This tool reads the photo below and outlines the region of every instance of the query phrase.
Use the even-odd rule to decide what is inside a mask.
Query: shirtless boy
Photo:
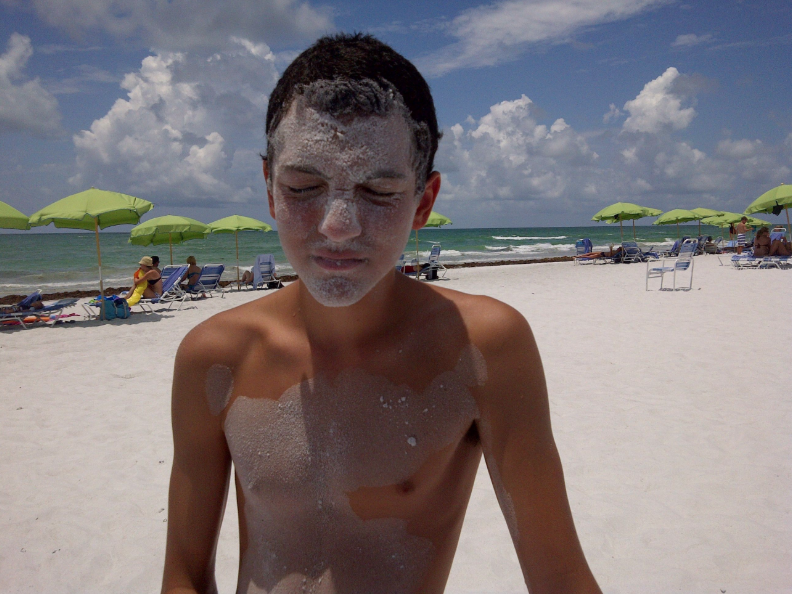
[[[742,217],[740,222],[735,226],[735,230],[737,234],[737,254],[742,254],[744,248],[746,244],[746,233],[753,228],[747,224],[747,217]]]
[[[440,175],[431,168],[439,136],[430,90],[414,66],[388,47],[367,35],[323,38],[290,64],[271,96],[267,117],[268,150],[264,165],[270,212],[277,222],[281,244],[300,280],[273,294],[215,316],[191,331],[176,355],[172,405],[174,444],[163,593],[216,592],[214,573],[215,552],[233,464],[240,528],[238,593],[439,594],[444,590],[479,462],[483,453],[531,593],[600,593],[579,545],[567,499],[562,469],[552,435],[543,369],[531,331],[522,315],[496,300],[440,288],[395,273],[394,265],[413,230],[425,224],[440,189]]]

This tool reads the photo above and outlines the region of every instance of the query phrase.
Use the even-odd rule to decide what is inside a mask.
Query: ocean
[[[36,289],[48,292],[98,289],[98,272],[95,235],[89,232],[69,232],[41,233],[0,233],[0,296],[12,294],[26,294]],[[452,227],[423,229],[418,233],[420,260],[425,261],[434,242],[442,246],[441,261],[445,263],[531,259],[573,255],[576,239],[590,237],[596,249],[607,249],[610,244],[620,244],[619,226],[610,225],[595,226],[456,229]],[[129,285],[137,263],[143,255],[159,255],[162,266],[170,263],[168,245],[142,247],[128,244],[128,233],[107,232],[100,232],[104,287],[123,287]],[[236,279],[235,237],[231,234],[214,234],[200,240],[194,240],[173,246],[173,262],[180,264],[190,255],[195,256],[199,264],[222,263],[227,266],[223,279]],[[282,251],[276,231],[266,233],[254,232],[239,233],[240,268],[250,267],[258,253],[273,253],[280,273],[293,273]],[[637,241],[646,247],[671,245],[676,237],[676,226],[636,226]],[[405,250],[409,259],[415,255],[415,236],[413,232]],[[698,225],[684,225],[679,227],[683,235],[696,235]],[[719,237],[720,229],[702,225],[702,233]],[[624,229],[625,240],[632,240],[632,226],[626,225]]]

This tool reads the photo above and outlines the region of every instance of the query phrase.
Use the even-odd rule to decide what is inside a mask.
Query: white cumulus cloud
[[[696,115],[694,107],[682,107],[685,96],[676,89],[680,74],[676,68],[670,66],[661,76],[647,83],[635,99],[626,102],[623,109],[630,114],[624,122],[623,129],[629,132],[642,132],[655,133],[668,128],[679,130],[687,127]]]
[[[267,46],[238,38],[228,49],[208,56],[180,53],[158,53],[144,59],[139,71],[126,75],[121,85],[127,92],[127,98],[117,100],[106,115],[94,121],[90,128],[74,136],[78,172],[70,181],[78,187],[93,185],[116,189],[154,199],[161,203],[214,204],[251,201],[261,193],[261,162],[257,154],[265,148],[264,126],[268,97],[277,79],[274,56]]]
[[[506,0],[465,10],[446,26],[446,31],[457,41],[419,60],[417,64],[422,71],[430,75],[441,75],[460,68],[489,66],[514,58],[531,44],[542,42],[564,41],[580,29],[604,23],[626,19],[650,8],[663,4],[666,0]]]
[[[538,123],[532,113],[533,103],[523,94],[520,99],[502,102],[491,107],[489,113],[465,126],[456,123],[442,140],[437,162],[438,169],[447,175],[443,193],[444,197],[456,200],[553,200],[566,198],[572,172],[587,168],[597,160],[597,154],[590,149],[585,139],[561,119],[557,119],[550,127]]]
[[[23,72],[28,61],[33,54],[33,50],[30,38],[13,32],[8,42],[6,52],[0,55],[0,134],[15,132],[24,132],[40,137],[56,136],[62,133],[60,112],[56,98],[43,87],[38,78],[27,79]]]
[[[211,0],[26,0],[44,22],[78,37],[84,37],[91,32],[102,31],[121,39],[140,39],[149,46],[162,50],[179,50],[222,47],[229,37],[234,35],[258,42],[293,44],[295,40],[307,40],[333,28],[329,10],[312,7],[308,2],[297,0],[236,0],[232,2],[220,2]],[[3,0],[12,6],[22,4],[13,0]]]

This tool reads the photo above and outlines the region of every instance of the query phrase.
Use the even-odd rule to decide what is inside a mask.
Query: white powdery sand
[[[530,320],[543,357],[550,393],[554,431],[564,466],[570,500],[584,550],[603,591],[613,593],[787,593],[792,591],[792,338],[792,318],[789,311],[792,271],[739,271],[720,266],[715,256],[697,257],[692,292],[644,292],[644,266],[577,266],[567,263],[450,270],[442,286],[492,296],[515,306]],[[169,396],[173,360],[177,345],[190,328],[217,311],[263,295],[246,292],[199,302],[182,311],[107,323],[88,322],[60,327],[0,331],[0,593],[138,593],[159,591],[165,541],[167,488],[172,455]],[[512,544],[482,463],[446,592],[456,594],[526,592]],[[221,593],[234,592],[238,554],[236,516],[231,494],[218,552],[217,575]]]

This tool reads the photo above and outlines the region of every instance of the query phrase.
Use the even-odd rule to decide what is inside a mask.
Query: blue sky
[[[268,221],[258,153],[264,150],[264,119],[269,91],[291,58],[325,32],[370,31],[416,63],[431,85],[444,136],[436,162],[445,180],[436,209],[452,218],[458,227],[583,225],[602,207],[621,199],[662,209],[705,207],[741,211],[760,193],[783,182],[792,184],[792,32],[792,5],[787,1],[542,0],[493,2],[303,2],[279,0],[170,0],[0,0],[0,199],[29,214],[59,198],[92,186],[130,193],[156,203],[152,215],[185,214],[208,222],[236,212]]]

